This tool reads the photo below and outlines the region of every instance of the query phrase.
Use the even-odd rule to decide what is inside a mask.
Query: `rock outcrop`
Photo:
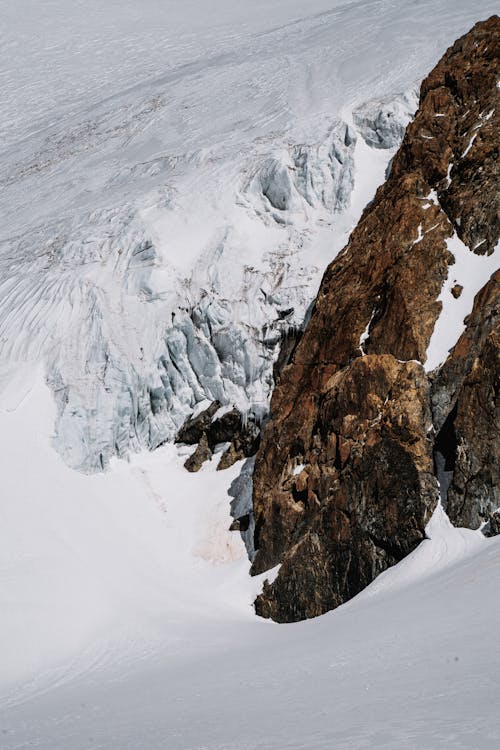
[[[498,368],[498,280],[493,280],[478,296],[466,329],[440,373],[425,372],[426,352],[443,304],[439,296],[455,258],[448,248],[449,239],[458,235],[470,252],[492,254],[499,238],[498,169],[498,99],[500,18],[494,17],[477,25],[453,45],[422,85],[418,110],[393,161],[391,173],[363,215],[346,248],[326,270],[308,326],[281,374],[272,397],[271,413],[256,460],[253,484],[255,558],[251,569],[256,575],[281,563],[279,573],[255,601],[257,614],[285,622],[319,615],[354,596],[381,572],[413,550],[425,538],[425,527],[440,497],[435,466],[436,445],[445,433],[457,435],[448,460],[453,466],[447,505],[453,521],[474,525],[494,512],[499,444],[490,438],[496,428],[493,390]]]
[[[198,446],[185,463],[185,468],[191,471],[198,471],[206,460],[210,460],[217,445],[229,443],[222,455],[217,468],[222,470],[231,466],[237,461],[255,455],[260,443],[260,429],[254,414],[244,415],[236,408],[222,408],[218,401],[209,404],[208,408],[193,417],[188,418],[177,434],[175,442]]]
[[[184,465],[187,470],[191,472],[196,472],[200,470],[204,462],[211,459],[213,454],[209,446],[206,433],[204,432],[201,437],[199,442],[196,447],[195,451],[189,456]]]
[[[445,500],[447,513],[455,525],[476,528],[489,521],[489,534],[498,527],[498,519],[489,519],[500,507],[500,415],[499,392],[500,356],[500,271],[497,272],[477,296],[465,330],[446,362],[437,375],[433,384],[432,403],[435,427],[439,430],[436,445],[447,461],[449,470],[453,472]]]

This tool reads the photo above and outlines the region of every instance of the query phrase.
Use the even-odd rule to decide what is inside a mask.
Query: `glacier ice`
[[[251,28],[229,35],[204,23],[197,29],[196,44],[150,27],[147,45],[131,46],[120,66],[121,45],[114,36],[104,48],[102,28],[82,40],[88,65],[75,88],[70,74],[51,91],[53,81],[43,78],[35,88],[32,73],[46,53],[27,45],[16,60],[17,80],[7,48],[5,63],[11,74],[6,94],[7,119],[2,124],[2,222],[0,244],[0,337],[3,363],[33,366],[42,359],[58,407],[53,443],[69,465],[90,473],[106,466],[112,456],[157,446],[170,439],[199,402],[214,401],[265,414],[272,385],[272,369],[282,336],[301,325],[327,264],[340,249],[384,174],[378,169],[391,150],[367,147],[398,143],[415,102],[410,96],[389,97],[391,91],[405,91],[429,69],[441,47],[466,27],[463,11],[451,19],[446,7],[431,5],[434,16],[446,18],[431,43],[410,49],[398,29],[407,27],[407,1],[399,10],[364,6],[364,27],[370,34],[350,33],[359,27],[356,7],[350,4],[284,23],[281,9],[272,28],[251,12]],[[72,66],[67,50],[54,47],[50,54]],[[374,33],[391,38],[391,47],[374,45]],[[238,3],[238,10],[248,19],[247,9]]]
[[[278,154],[267,144],[242,163],[226,202],[207,212],[205,195],[192,199],[187,191],[180,199],[175,181],[154,189],[141,199],[64,217],[31,229],[23,236],[4,240],[1,257],[3,289],[0,317],[0,334],[5,342],[4,353],[11,361],[45,359],[47,379],[58,405],[53,444],[69,466],[89,473],[105,468],[114,454],[125,458],[131,449],[154,448],[173,437],[189,413],[205,400],[234,405],[243,413],[265,414],[273,383],[272,370],[283,335],[302,324],[324,269],[307,257],[321,226],[333,227],[348,210],[355,181],[357,136],[352,126],[336,119],[326,127],[321,123],[312,143],[290,143]],[[181,172],[199,168],[200,156],[174,162]],[[223,175],[232,167],[224,163]]]
[[[243,193],[259,214],[269,213],[276,222],[283,223],[293,221],[293,214],[302,212],[307,217],[309,208],[324,210],[330,213],[342,211],[348,208],[354,181],[354,149],[356,142],[356,134],[353,127],[340,120],[331,124],[325,135],[314,144],[292,144],[280,153],[270,157],[260,164],[244,188]]]
[[[406,92],[390,98],[369,101],[356,108],[353,112],[353,119],[356,126],[368,145],[375,148],[387,149],[398,146],[402,139],[407,125],[411,120],[418,106],[418,91],[413,88]]]

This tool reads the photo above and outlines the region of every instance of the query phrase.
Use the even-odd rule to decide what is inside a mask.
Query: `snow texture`
[[[499,244],[491,255],[479,255],[474,253],[462,242],[455,232],[452,237],[447,240],[447,245],[454,258],[454,263],[449,266],[447,279],[444,283],[438,300],[442,306],[441,311],[434,328],[426,354],[425,371],[432,371],[446,360],[449,352],[454,346],[465,328],[465,318],[472,310],[475,296],[488,281],[491,276],[499,267]],[[463,288],[458,298],[454,297],[451,290],[457,284]]]
[[[372,147],[386,149],[398,146],[402,140],[406,127],[413,117],[418,107],[418,93],[415,89],[391,99],[379,101],[370,101],[354,110],[353,117],[355,125],[368,145]]]
[[[255,617],[250,603],[263,581],[248,577],[248,560],[239,535],[227,531],[231,519],[225,487],[240,467],[217,473],[215,459],[195,476],[181,469],[184,457],[172,444],[134,456],[130,463],[113,460],[109,472],[88,476],[70,470],[51,448],[47,437],[56,411],[42,372],[25,370],[5,381],[1,399],[0,438],[2,442],[2,524],[0,528],[0,661],[0,721],[3,750],[34,746],[47,750],[132,749],[165,750],[237,750],[327,748],[476,748],[488,750],[500,742],[497,699],[499,656],[495,647],[499,618],[498,597],[490,595],[500,584],[500,538],[486,540],[481,533],[453,528],[440,505],[427,528],[429,538],[397,566],[387,571],[351,602],[319,619],[282,627]]]
[[[247,552],[239,534],[227,531],[232,519],[250,515],[245,541],[251,557],[252,459],[217,473],[218,454],[195,475],[181,468],[191,449],[165,444],[188,414],[216,398],[225,406],[266,411],[272,380],[272,364],[282,334],[302,322],[327,263],[340,251],[383,176],[395,149],[373,148],[366,142],[368,119],[356,125],[353,112],[370,114],[376,147],[399,133],[407,115],[398,93],[411,91],[459,34],[497,9],[495,3],[441,0],[337,0],[176,1],[132,0],[17,0],[2,7],[0,59],[3,77],[1,122],[0,359],[0,726],[2,750],[35,747],[48,750],[286,750],[341,748],[491,748],[500,745],[497,697],[499,660],[497,648],[500,541],[452,527],[440,507],[428,528],[429,540],[347,605],[315,621],[280,627],[255,617],[251,604],[265,577],[249,578]],[[438,361],[459,330],[439,335]],[[396,106],[396,130],[387,124]]]
[[[5,365],[43,361],[58,407],[53,443],[69,465],[89,473],[107,466],[112,456],[155,447],[171,437],[200,401],[217,399],[245,411],[266,412],[272,381],[272,367],[282,335],[302,323],[325,267],[342,246],[380,182],[415,102],[412,94],[394,96],[394,92],[411,91],[447,45],[476,19],[479,9],[465,2],[424,1],[416,11],[412,2],[374,2],[276,0],[254,4],[221,0],[214,12],[204,0],[110,3],[21,0],[7,6],[0,53],[6,84],[3,89],[0,266],[0,337]],[[384,151],[368,148],[356,134],[356,126],[367,139],[367,128],[375,128],[373,145],[392,146]],[[481,13],[486,14],[495,4],[482,2]]]

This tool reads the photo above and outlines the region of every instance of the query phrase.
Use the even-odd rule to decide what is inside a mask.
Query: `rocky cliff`
[[[439,499],[439,485],[452,522],[476,527],[498,509],[498,414],[495,410],[495,389],[499,368],[498,275],[488,281],[498,262],[494,253],[499,234],[498,146],[499,52],[500,18],[494,17],[477,25],[450,48],[422,85],[418,110],[393,161],[390,175],[367,208],[344,250],[326,270],[308,326],[278,381],[271,401],[271,413],[256,460],[254,477],[255,557],[252,570],[256,575],[281,563],[275,582],[266,584],[255,605],[258,614],[280,621],[293,621],[318,615],[351,598],[383,571],[413,550],[424,539],[426,525]]]

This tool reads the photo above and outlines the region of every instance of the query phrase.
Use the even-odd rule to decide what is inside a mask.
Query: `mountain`
[[[452,521],[475,529],[500,507],[499,430],[496,387],[499,361],[499,299],[498,242],[499,235],[498,100],[500,19],[496,15],[476,26],[449,49],[421,86],[419,108],[391,165],[389,177],[365,210],[344,251],[327,267],[310,320],[272,396],[271,419],[265,430],[254,471],[255,574],[281,564],[278,575],[256,600],[257,613],[281,621],[292,621],[324,613],[354,596],[382,571],[402,559],[423,541],[427,524],[440,498]]]
[[[497,9],[492,0],[254,0],[162,0],[17,1],[2,9],[0,60],[3,82],[0,158],[0,725],[1,750],[35,747],[48,750],[273,750],[315,748],[489,748],[500,744],[497,698],[500,548],[489,490],[495,482],[495,425],[490,405],[497,355],[495,282],[481,279],[495,235],[492,204],[493,114],[481,118],[483,133],[446,130],[442,111],[428,110],[420,153],[414,136],[406,149],[421,82],[452,42]],[[278,485],[286,430],[277,433],[278,399],[292,399],[299,349],[312,342],[322,298],[314,305],[325,267],[346,264],[346,285],[361,280],[348,318],[356,330],[328,331],[329,346],[357,347],[317,416],[321,434],[355,398],[360,430],[402,464],[408,480],[409,517],[394,540],[383,512],[376,530],[378,576],[356,597],[320,617],[281,626],[269,619],[293,619],[328,609],[330,592],[317,575],[326,550],[322,537],[308,559],[321,607],[312,604],[305,566],[289,575],[294,549],[280,542],[265,516],[269,497],[259,493],[263,478]],[[309,500],[309,476],[320,479],[326,464],[312,464],[314,446],[289,466],[297,510]],[[352,460],[359,446],[343,418],[335,452],[356,482]],[[371,229],[367,241],[374,278],[364,257],[348,266],[359,220]],[[396,336],[392,290],[406,303],[413,298],[405,286],[418,272],[418,310],[401,312]],[[405,184],[398,227],[408,253],[400,255],[396,236],[380,243]],[[389,469],[384,474],[374,449],[376,471],[365,483],[401,484]],[[281,591],[306,576],[294,612]],[[408,350],[422,352],[435,319],[425,367],[406,359]],[[407,178],[424,168],[433,137],[435,174]],[[333,315],[334,301],[327,270],[323,313]],[[470,98],[466,56],[457,91]],[[266,444],[277,457],[275,476],[266,475]],[[360,515],[358,549],[371,551]],[[392,252],[400,259],[401,278],[387,267]],[[425,247],[432,263],[411,267]],[[464,243],[488,239],[472,254]],[[437,505],[437,478],[447,502]],[[405,351],[398,357],[384,351],[389,345]],[[478,125],[476,101],[468,124]],[[446,116],[455,124],[455,103]]]
[[[198,9],[194,27],[174,3],[129,3],[118,15],[95,0],[85,13],[80,6],[69,11],[64,0],[58,0],[26,19],[12,8],[2,67],[9,72],[3,140],[0,248],[0,337],[5,371],[42,361],[58,407],[53,444],[69,466],[90,473],[107,468],[110,460],[172,440],[186,418],[205,401],[237,406],[241,412],[266,413],[273,382],[272,370],[282,336],[302,323],[328,263],[345,244],[364,207],[384,178],[384,170],[416,107],[414,89],[447,45],[477,19],[477,10],[464,0],[450,8],[449,0],[427,1],[416,9],[413,3],[316,1],[303,10],[303,3],[275,0],[260,14],[242,2],[220,2],[218,14],[210,14],[207,2],[192,0]],[[48,42],[45,50],[35,43],[37,23]],[[408,38],[407,27],[413,17],[416,31]],[[486,1],[483,13],[495,6]]]

